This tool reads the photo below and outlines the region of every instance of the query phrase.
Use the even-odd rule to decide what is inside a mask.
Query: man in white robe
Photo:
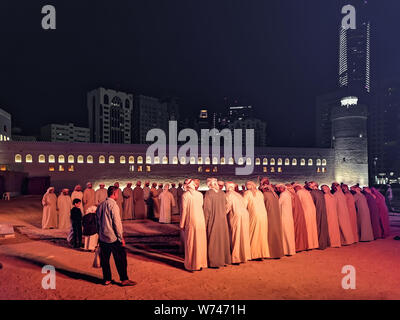
[[[195,190],[196,186],[193,180],[189,180],[187,184],[187,191],[182,196],[182,213],[180,221],[180,228],[184,231],[185,253],[185,260],[184,265],[187,270],[192,271],[197,271],[207,267],[207,241],[206,228],[203,207],[203,195],[199,192]]]
[[[174,215],[175,214],[179,214],[178,199],[178,191],[175,183],[172,183],[169,191],[170,191],[174,198],[175,204],[172,208],[172,212],[170,212]]]
[[[231,182],[227,182],[225,186],[226,192],[226,211],[228,215],[231,245],[232,263],[235,264],[243,263],[251,259],[251,255],[249,231],[249,214],[246,208],[245,200],[239,193],[235,192],[235,183]]]
[[[150,211],[152,207],[151,191],[149,185],[150,187],[150,183],[149,181],[145,181],[145,184],[143,188],[143,197],[145,204],[145,216],[147,219],[150,215]]]
[[[308,249],[314,249],[319,248],[318,231],[317,227],[316,208],[310,192],[301,185],[299,184],[294,184],[293,186],[298,196],[299,196],[304,213],[306,224],[308,239]]]
[[[163,190],[161,194],[159,195],[160,205],[160,217],[159,222],[168,224],[171,223],[171,217],[172,209],[175,205],[175,201],[173,196],[171,192],[169,190],[169,185],[168,183],[163,186]]]
[[[45,194],[42,199],[43,212],[42,221],[42,229],[52,229],[57,228],[57,197],[54,192],[54,187],[50,187]]]
[[[99,188],[95,193],[95,205],[97,206],[101,203],[107,199],[107,190],[105,188],[105,183],[100,183]]]
[[[284,254],[290,256],[296,254],[295,231],[294,226],[293,213],[292,202],[292,198],[290,193],[282,183],[276,186],[277,191],[280,193],[279,198],[279,206],[281,215],[282,223],[282,235]]]
[[[116,201],[121,213],[123,212],[123,195],[121,190],[119,186],[120,186],[119,182],[115,182],[114,186],[117,188],[118,196],[118,197]]]
[[[71,229],[71,225],[70,212],[73,206],[72,205],[72,201],[70,196],[69,195],[69,190],[67,189],[63,189],[57,200],[57,204],[59,220],[59,229],[63,229],[62,230],[66,229],[70,230]]]
[[[124,200],[123,203],[123,208],[121,220],[132,220],[134,216],[134,207],[133,196],[132,183],[128,183],[127,185],[122,192]]]
[[[91,182],[88,182],[87,184],[87,188],[84,190],[83,195],[83,205],[84,211],[86,214],[87,209],[95,205],[95,191],[93,190],[93,186]]]

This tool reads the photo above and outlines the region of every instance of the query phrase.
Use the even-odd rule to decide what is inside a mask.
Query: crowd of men
[[[346,185],[334,182],[330,187],[326,185],[319,187],[316,182],[307,182],[303,185],[298,183],[271,185],[267,177],[261,180],[259,186],[251,180],[240,191],[238,185],[232,182],[223,182],[212,178],[207,180],[208,191],[204,195],[198,191],[201,181],[188,179],[184,183],[165,185],[146,182],[143,188],[139,180],[133,190],[131,182],[121,191],[118,181],[113,185],[118,195],[115,199],[121,220],[153,218],[161,223],[171,223],[172,214],[180,214],[181,241],[185,252],[185,269],[192,271],[200,270],[207,267],[216,268],[232,264],[240,264],[249,260],[276,259],[286,256],[290,256],[302,251],[316,249],[324,250],[328,247],[338,247],[387,237],[390,233],[388,211],[384,197],[377,189],[355,185],[350,188]],[[70,213],[73,200],[80,199],[79,206],[83,215],[95,212],[96,207],[107,199],[107,190],[103,183],[98,190],[94,192],[92,184],[88,183],[84,192],[80,186],[76,186],[70,197],[68,189],[64,189],[57,199],[54,188],[50,188],[43,198],[43,228],[71,229],[71,220]],[[94,244],[87,243],[85,249],[93,250]]]

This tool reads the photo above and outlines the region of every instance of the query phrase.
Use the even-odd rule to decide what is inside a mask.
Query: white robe
[[[72,207],[72,201],[70,196],[69,195],[65,195],[61,193],[58,198],[57,201],[58,212],[59,220],[59,229],[68,229],[68,231],[71,227],[71,223],[70,214]]]
[[[316,212],[316,208],[311,195],[309,191],[305,189],[301,189],[296,192],[299,197],[303,208],[305,218],[308,237],[308,249],[312,249],[319,248],[318,232],[317,225]]]
[[[247,209],[249,213],[249,222],[250,226],[249,230],[251,253],[251,259],[270,258],[268,239],[268,222],[267,213],[264,202],[264,196],[258,189],[255,196],[252,192],[253,191],[247,190],[243,196],[247,205]]]
[[[80,207],[79,207],[82,213],[82,217],[84,215],[83,202],[83,192],[79,191],[73,191],[71,195],[71,200],[73,201],[75,199],[79,199],[81,200]]]
[[[177,190],[176,188],[172,188],[169,190],[172,195],[173,195],[175,203],[173,207],[172,208],[172,212],[170,213],[174,214],[178,214],[179,213],[178,198],[177,194]]]
[[[172,209],[176,204],[173,196],[172,193],[167,190],[168,191],[164,191],[159,195],[160,205],[160,215],[159,222],[162,223],[171,223],[171,217]]]
[[[232,263],[242,263],[251,260],[251,250],[250,246],[249,225],[249,214],[247,210],[244,198],[238,193],[234,191],[230,191],[226,193],[226,211],[228,215],[229,226],[230,230],[231,249],[232,257]]]
[[[279,206],[281,215],[282,223],[282,237],[284,253],[286,255],[292,255],[296,254],[295,232],[294,225],[292,203],[292,199],[291,195],[289,191],[286,190],[280,194],[279,202]]]
[[[97,206],[101,203],[107,199],[107,189],[103,188],[104,189],[98,189],[95,193],[95,205]]]
[[[87,188],[87,189],[84,190],[83,195],[83,205],[84,211],[86,214],[87,209],[95,205],[95,191],[92,189]]]
[[[42,225],[42,229],[57,228],[57,196],[53,193],[47,193],[43,196],[42,201],[43,208]]]
[[[203,210],[203,196],[199,191],[191,190],[184,193],[182,197],[182,213],[180,223],[181,229],[184,229],[185,255],[185,260],[184,265],[187,270],[195,271],[207,267],[207,238],[204,213]]]

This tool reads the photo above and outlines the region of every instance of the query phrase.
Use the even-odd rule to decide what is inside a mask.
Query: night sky
[[[2,0],[0,4],[0,107],[13,114],[13,126],[23,127],[25,134],[38,134],[40,126],[50,123],[72,122],[78,125],[87,126],[86,92],[99,86],[158,97],[175,96],[181,98],[181,108],[186,116],[196,117],[201,107],[220,110],[224,104],[224,97],[246,105],[251,104],[257,109],[257,115],[267,121],[270,142],[275,146],[312,146],[314,142],[314,113],[316,96],[336,89],[338,66],[338,34],[341,6],[338,0],[174,0],[106,1],[102,0],[36,1]],[[372,16],[372,71],[373,81],[386,76],[400,74],[400,42],[398,38],[400,27],[400,2],[396,0],[370,1]],[[46,31],[41,28],[41,7],[47,4],[55,5],[57,12],[57,30]]]

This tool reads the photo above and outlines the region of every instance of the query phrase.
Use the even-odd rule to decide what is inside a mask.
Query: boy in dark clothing
[[[73,231],[73,235],[72,244],[74,248],[80,248],[82,245],[82,213],[80,208],[81,200],[79,199],[74,199],[73,202],[73,206],[74,206],[71,210],[71,222]]]

